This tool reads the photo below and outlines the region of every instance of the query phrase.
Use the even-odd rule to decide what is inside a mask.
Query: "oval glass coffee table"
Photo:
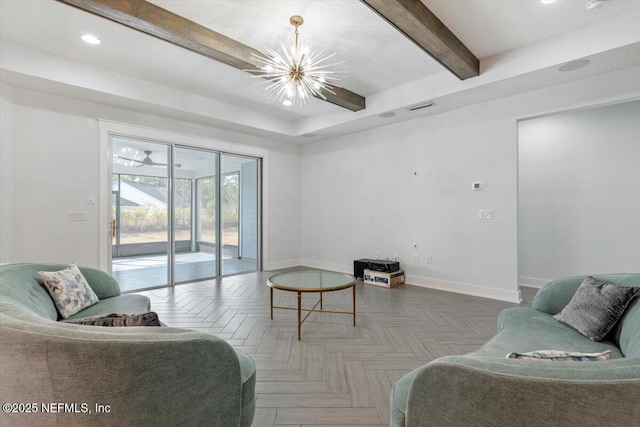
[[[301,325],[309,316],[313,312],[335,313],[342,314],[352,314],[354,327],[356,326],[356,281],[353,276],[346,274],[316,270],[306,270],[304,271],[287,272],[274,275],[269,278],[267,283],[270,288],[270,297],[271,319],[273,319],[273,308],[280,309],[297,310],[298,318],[298,340],[301,340]],[[323,309],[323,293],[347,289],[352,287],[353,297],[353,311],[332,311]],[[278,306],[274,306],[274,289],[285,291],[296,292],[298,297],[297,304],[297,308]],[[302,293],[319,293],[319,301],[310,309],[302,308]],[[302,311],[308,312],[303,319],[301,315]]]

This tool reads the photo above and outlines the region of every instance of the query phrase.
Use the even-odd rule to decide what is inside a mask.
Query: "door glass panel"
[[[217,235],[216,214],[216,182],[218,157],[217,153],[182,147],[176,147],[175,152],[175,232],[175,279],[176,283],[199,280],[218,276],[216,258]]]
[[[116,232],[112,242],[112,271],[122,290],[128,291],[170,284],[169,271],[169,206],[168,165],[170,158],[170,147],[166,145],[131,139],[113,137],[112,143],[113,162],[112,193],[113,197],[112,212]]]
[[[258,267],[258,221],[259,217],[258,192],[258,159],[222,154],[221,159],[222,178],[221,185],[221,190],[222,268],[222,274],[225,275],[251,271],[256,271]]]

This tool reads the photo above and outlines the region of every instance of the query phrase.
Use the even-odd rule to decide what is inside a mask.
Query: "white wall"
[[[3,177],[1,197],[2,217],[3,262],[74,262],[88,266],[100,266],[99,251],[98,218],[101,206],[87,204],[87,195],[100,195],[99,158],[99,132],[94,121],[98,118],[203,137],[215,140],[260,147],[268,150],[270,166],[265,172],[269,187],[266,194],[270,200],[263,201],[269,210],[264,214],[276,231],[287,236],[285,240],[267,230],[264,241],[270,250],[269,258],[264,260],[265,268],[299,258],[299,193],[270,183],[295,182],[299,179],[299,147],[251,136],[77,100],[3,85],[2,123]],[[71,210],[88,211],[88,221],[67,222],[67,212]],[[12,236],[12,244],[5,248],[5,235]],[[5,89],[12,91],[10,98],[4,96]],[[12,171],[5,167],[5,163],[12,164]],[[5,149],[12,152],[5,158]]]
[[[378,128],[304,146],[301,152],[302,256],[304,264],[349,272],[354,258],[373,257],[378,250],[381,257],[399,256],[406,273],[408,283],[510,301],[518,301],[517,224],[517,120],[555,111],[637,96],[640,92],[639,69],[635,68],[513,96],[452,111]],[[479,220],[479,209],[494,209],[494,220]],[[472,181],[485,181],[485,191],[475,192],[471,190]],[[413,243],[418,243],[420,262],[413,263]],[[413,178],[412,171],[423,173],[430,168],[433,176]],[[432,256],[432,264],[422,262],[426,253]]]
[[[0,84],[0,263],[9,262],[11,258],[12,244],[12,220],[13,216],[12,212],[13,200],[13,169],[11,136],[12,132],[12,120],[11,87]]]
[[[521,282],[534,285],[545,283],[552,279],[570,275],[603,273],[640,272],[640,101],[558,114],[519,122],[519,266]]]
[[[299,153],[280,153],[280,155],[269,157],[269,166],[271,170],[267,184],[269,193],[268,209],[272,212],[263,234],[267,237],[262,246],[268,245],[271,261],[265,264],[264,269],[275,269],[300,265],[301,218],[300,205],[301,190],[300,181],[300,158]]]

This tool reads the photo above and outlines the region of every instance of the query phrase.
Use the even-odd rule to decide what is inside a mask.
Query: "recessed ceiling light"
[[[386,112],[379,114],[379,117],[384,118],[389,118],[394,116],[397,114],[394,112]]]
[[[288,100],[284,100],[283,102],[282,100],[282,105],[286,106],[290,106],[292,105],[292,101]]]
[[[556,2],[556,0],[539,0],[542,2],[540,3],[546,4],[550,4]]]
[[[101,43],[101,40],[94,36],[89,34],[86,34],[81,36],[81,39],[87,43],[97,45]]]
[[[605,2],[605,0],[592,0],[588,2],[585,7],[589,10],[594,10],[599,8],[603,6]]]
[[[559,72],[564,72],[573,71],[582,68],[586,66],[590,63],[590,61],[585,59],[580,59],[582,60],[577,60],[571,61],[565,64],[558,68]]]

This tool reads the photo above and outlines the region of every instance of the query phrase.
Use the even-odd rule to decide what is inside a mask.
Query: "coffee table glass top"
[[[344,289],[351,286],[355,283],[355,279],[352,275],[325,271],[311,270],[313,271],[299,271],[282,273],[271,276],[268,280],[268,285],[273,288],[285,290],[314,292]]]

